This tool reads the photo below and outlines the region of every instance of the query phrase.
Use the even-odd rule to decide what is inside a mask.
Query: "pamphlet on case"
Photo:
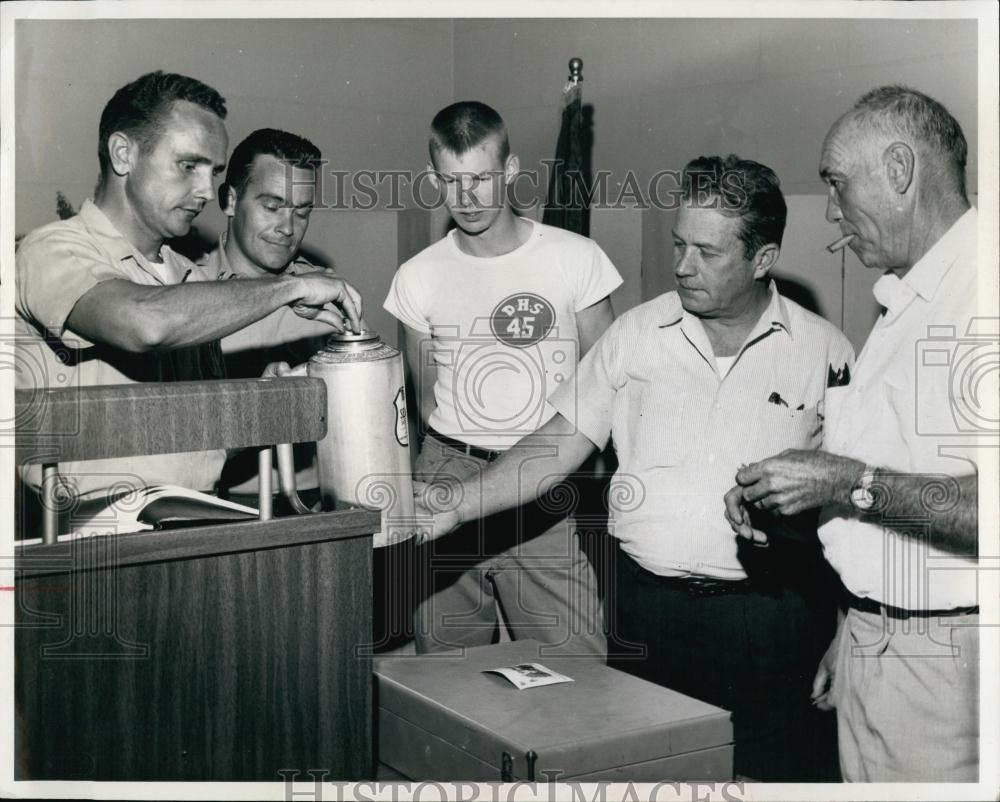
[[[512,666],[485,670],[482,672],[498,674],[504,677],[520,690],[560,683],[573,682],[572,678],[553,671],[538,663],[524,663]]]

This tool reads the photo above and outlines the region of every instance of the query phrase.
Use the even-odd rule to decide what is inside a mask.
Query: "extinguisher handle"
[[[299,515],[312,512],[300,499],[297,492],[296,483],[293,450],[292,443],[276,445],[279,480],[281,492],[293,510]]]

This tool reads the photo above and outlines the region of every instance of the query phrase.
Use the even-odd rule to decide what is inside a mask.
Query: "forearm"
[[[898,531],[905,536],[909,523],[929,521],[930,541],[937,547],[964,554],[976,554],[977,541],[977,474],[955,477],[939,474],[900,473],[874,466],[874,479],[869,490],[874,499],[858,499],[873,502],[866,510],[852,498],[854,489],[861,483],[867,468],[863,462],[823,451],[789,450],[750,466],[741,467],[736,476],[744,501],[761,509],[785,516],[795,515],[807,509],[833,505],[855,509],[873,523]]]
[[[138,352],[200,344],[221,338],[262,318],[280,307],[298,300],[293,277],[281,277],[219,282],[196,282],[171,286],[142,285],[122,280],[105,281],[89,290],[77,303],[67,320],[67,327],[92,341]]]
[[[910,523],[921,520],[929,520],[928,534],[932,545],[944,550],[971,556],[977,554],[978,526],[978,474],[955,477],[939,474],[903,474],[877,468],[872,488],[876,503],[870,516],[891,530],[903,522]],[[900,531],[904,533],[912,527],[901,527]]]
[[[516,446],[487,467],[485,471],[467,478],[461,484],[461,498],[457,511],[460,522],[470,521],[531,502],[548,491],[581,465],[595,447],[562,416],[558,414],[538,431],[522,439]]]

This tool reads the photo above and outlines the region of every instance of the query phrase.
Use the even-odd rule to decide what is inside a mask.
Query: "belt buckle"
[[[726,580],[701,576],[691,576],[684,582],[690,596],[701,597],[719,596],[744,591],[748,586],[747,580]]]
[[[718,581],[706,577],[694,576],[690,576],[684,582],[689,596],[697,597],[711,596],[718,595],[724,591],[720,589]]]

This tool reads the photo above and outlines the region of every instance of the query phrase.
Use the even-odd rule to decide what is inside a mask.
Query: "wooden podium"
[[[82,539],[18,548],[16,557],[15,670],[15,778],[21,780],[283,780],[282,772],[326,771],[330,779],[355,780],[373,778],[371,663],[372,601],[372,534],[381,526],[378,512],[355,509],[267,520]],[[78,388],[74,398],[55,397],[81,419],[78,435],[45,446],[46,426],[18,433],[18,462],[91,458],[306,441],[324,435],[323,384],[312,378],[267,383],[255,381],[134,385],[118,388]],[[212,409],[212,420],[188,434],[166,431],[149,435],[157,420],[148,407],[183,405]],[[87,443],[117,403],[117,437]],[[147,441],[135,452],[122,435],[132,420],[146,422],[135,430]],[[17,411],[33,408],[37,423],[38,399],[18,392]],[[306,413],[287,414],[292,401]]]

